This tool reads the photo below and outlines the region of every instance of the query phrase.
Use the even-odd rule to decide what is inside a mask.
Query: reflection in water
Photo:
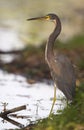
[[[26,119],[15,119],[19,122],[22,122],[22,124],[26,125],[30,123],[30,121],[35,121],[35,120],[44,118],[48,116],[51,107],[53,95],[53,86],[45,83],[40,83],[42,82],[37,83],[30,85],[32,84],[27,83],[26,78],[23,77],[19,75],[9,74],[0,70],[0,113],[3,109],[2,103],[6,102],[7,104],[8,102],[7,109],[9,109],[23,105],[26,105],[28,109],[18,112],[18,115],[25,115],[29,117]],[[15,128],[17,127],[7,122],[5,123],[3,123],[1,117],[0,119],[0,130],[10,128]],[[56,104],[53,111],[55,114],[57,111],[57,110],[65,108],[64,107],[64,102],[60,101],[62,100],[57,100]],[[58,89],[57,91],[57,98],[59,98],[63,97],[63,95]]]

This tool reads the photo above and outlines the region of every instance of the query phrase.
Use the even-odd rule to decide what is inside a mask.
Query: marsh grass
[[[33,127],[33,130],[84,130],[84,109],[83,111],[84,107],[84,85],[82,82],[81,85],[79,87],[78,89],[77,87],[75,99],[73,103],[68,106],[68,107],[63,110],[61,114],[57,115],[52,115],[51,118],[47,118],[39,121],[36,125],[34,129]]]
[[[80,47],[80,48],[83,47],[84,49],[84,35],[78,35],[69,40],[65,42],[63,42],[57,41],[57,45],[56,43],[55,47],[62,49],[64,48],[69,50],[72,49],[76,49]]]

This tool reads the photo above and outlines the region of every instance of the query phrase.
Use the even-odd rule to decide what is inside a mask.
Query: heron
[[[50,35],[47,41],[45,51],[45,59],[48,65],[50,70],[51,76],[54,82],[54,96],[52,105],[49,116],[50,115],[52,114],[53,108],[55,104],[56,100],[56,88],[57,88],[62,91],[65,96],[68,102],[69,101],[73,101],[75,95],[76,81],[75,73],[74,68],[71,62],[67,56],[63,54],[57,53],[59,52],[54,53],[54,43],[56,43],[55,41],[60,33],[61,31],[61,22],[58,16],[59,15],[53,14],[49,14],[41,17],[38,17],[27,19],[28,21],[33,20],[45,20],[54,22],[55,26],[53,31]]]

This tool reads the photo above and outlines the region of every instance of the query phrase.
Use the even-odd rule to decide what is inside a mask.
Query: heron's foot
[[[56,100],[56,96],[55,98],[54,96],[52,106],[49,114],[49,118],[52,114],[52,113]]]

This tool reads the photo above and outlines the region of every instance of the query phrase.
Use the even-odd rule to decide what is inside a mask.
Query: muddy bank
[[[45,47],[46,43],[44,42],[41,46],[37,47],[33,46],[27,46],[24,50],[7,52],[8,53],[10,54],[8,55],[16,55],[14,59],[15,60],[13,60],[9,63],[2,63],[4,62],[0,61],[0,68],[7,71],[11,73],[11,72],[16,74],[20,74],[25,76],[27,77],[33,82],[34,80],[39,81],[45,79],[51,79],[49,68],[45,60],[45,56],[44,51],[45,53]],[[61,43],[58,41],[57,45],[55,47],[54,51],[60,51],[58,52],[66,55],[67,55],[72,62],[72,63],[74,66],[74,67],[76,73],[77,79],[83,80],[84,74],[84,46],[83,42],[84,38],[82,36],[78,42],[77,38],[79,37],[76,37],[74,41],[73,38],[70,43],[66,44]],[[6,51],[5,54],[3,55],[6,55]]]

